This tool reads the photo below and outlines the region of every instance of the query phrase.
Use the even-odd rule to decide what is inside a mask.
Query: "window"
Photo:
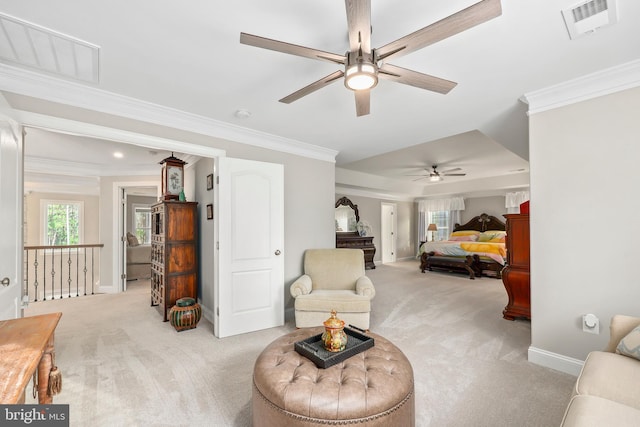
[[[83,243],[83,202],[77,201],[49,200],[41,200],[41,211],[43,219],[43,230],[41,239],[44,245],[51,246],[78,245]]]
[[[449,211],[428,211],[428,218],[427,224],[436,224],[438,229],[436,233],[435,231],[433,237],[435,241],[447,240],[450,233],[449,222]]]
[[[139,205],[133,205],[133,215],[134,233],[141,244],[150,244],[151,240],[151,209],[149,206]]]

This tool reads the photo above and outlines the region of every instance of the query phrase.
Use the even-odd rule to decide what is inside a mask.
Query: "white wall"
[[[562,357],[584,360],[589,351],[603,348],[608,340],[608,329],[611,316],[618,313],[640,316],[640,288],[637,263],[637,242],[640,235],[640,199],[638,171],[640,156],[640,87],[531,115],[530,121],[531,207],[531,272],[532,338],[530,358],[549,366]],[[582,332],[581,315],[595,313],[601,320],[599,336]]]
[[[483,213],[493,216],[504,222],[506,221],[503,215],[507,213],[507,210],[505,206],[505,196],[487,196],[489,197],[466,198],[464,199],[465,203],[465,209],[461,214],[461,220],[463,225],[474,217],[482,214]]]
[[[194,168],[195,178],[195,199],[198,203],[198,297],[205,310],[205,314],[210,321],[214,321],[213,310],[215,306],[214,295],[214,273],[215,243],[216,239],[214,225],[214,220],[207,220],[207,204],[214,204],[215,184],[213,190],[206,190],[207,175],[214,173],[214,159],[205,158],[200,160],[196,163]]]

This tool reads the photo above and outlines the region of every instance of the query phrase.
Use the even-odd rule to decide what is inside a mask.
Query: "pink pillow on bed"
[[[451,236],[449,240],[452,241],[476,241],[478,240],[478,236],[476,235],[468,235],[464,236]]]

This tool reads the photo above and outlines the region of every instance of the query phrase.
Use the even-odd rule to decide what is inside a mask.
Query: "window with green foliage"
[[[148,206],[138,206],[134,205],[134,220],[135,234],[138,240],[142,244],[150,244],[151,240],[151,208]]]
[[[435,232],[433,237],[435,241],[447,240],[450,233],[449,215],[449,211],[429,211],[428,214],[428,220],[427,224],[436,224],[438,230]]]
[[[78,201],[42,200],[41,205],[44,218],[43,235],[43,245],[54,246],[74,245],[81,244],[83,240],[82,232],[83,214],[83,203]]]

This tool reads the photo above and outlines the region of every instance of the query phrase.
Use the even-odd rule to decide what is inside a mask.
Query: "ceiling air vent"
[[[593,32],[599,28],[617,22],[617,7],[616,0],[593,0],[581,3],[571,8],[561,11],[571,40],[582,36]]]
[[[98,60],[99,48],[94,45],[52,30],[0,13],[0,62],[26,67],[56,75],[81,81],[87,83],[98,84]]]

